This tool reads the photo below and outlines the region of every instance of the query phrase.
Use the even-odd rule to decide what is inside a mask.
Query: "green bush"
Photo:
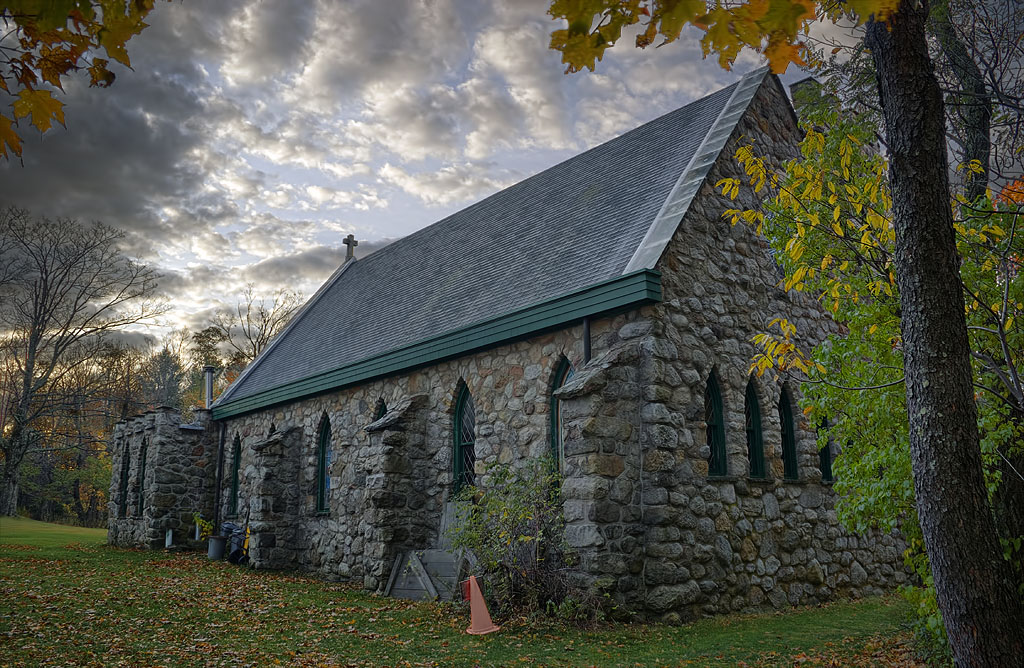
[[[466,487],[458,494],[459,520],[449,533],[453,546],[467,551],[476,561],[475,575],[484,579],[483,591],[493,609],[498,615],[544,613],[573,616],[589,607],[570,597],[569,570],[575,559],[564,540],[564,521],[560,491],[561,479],[548,459],[522,468],[495,464],[487,468],[480,487]]]

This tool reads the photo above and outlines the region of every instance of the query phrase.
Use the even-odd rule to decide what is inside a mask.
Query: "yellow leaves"
[[[103,24],[98,33],[98,41],[110,57],[126,66],[130,67],[130,60],[125,48],[126,42],[149,26],[142,20],[153,7],[153,0],[101,0],[103,16]]]
[[[17,156],[22,156],[21,140],[17,134],[12,128],[12,120],[3,115],[0,115],[0,151],[6,159],[10,159],[12,153]]]
[[[7,33],[6,48],[0,58],[8,75],[0,78],[0,88],[16,97],[11,105],[13,113],[0,122],[0,153],[7,158],[21,154],[20,138],[11,120],[25,118],[41,132],[47,132],[56,123],[64,124],[63,104],[53,97],[52,90],[39,90],[39,84],[45,83],[57,90],[63,91],[64,77],[78,70],[88,70],[92,86],[110,86],[115,76],[107,68],[107,60],[95,56],[100,48],[105,49],[108,55],[126,66],[130,64],[125,46],[127,41],[148,26],[143,20],[152,9],[156,0],[21,0],[7,5]],[[82,62],[88,53],[92,63]]]
[[[785,289],[787,291],[794,288],[798,291],[802,291],[804,286],[803,287],[802,281],[806,275],[813,278],[814,270],[804,263],[796,269],[791,275],[787,277],[784,283]]]
[[[564,20],[567,26],[552,32],[551,48],[561,51],[567,73],[586,68],[592,70],[604,51],[618,39],[623,26],[642,23],[643,29],[636,39],[636,45],[643,48],[652,44],[659,34],[666,44],[677,39],[686,25],[691,25],[705,32],[701,40],[704,57],[717,53],[720,67],[729,70],[743,48],[749,48],[763,54],[775,73],[784,73],[791,62],[805,64],[800,54],[805,45],[799,38],[816,18],[818,3],[813,0],[752,0],[725,4],[717,2],[709,9],[705,0],[652,0],[642,3],[638,0],[552,0],[548,12],[553,18]],[[880,0],[860,0],[872,5]]]
[[[733,201],[738,196],[740,181],[734,178],[724,178],[715,183],[715,188],[721,188],[723,196],[729,196]]]
[[[800,66],[807,65],[800,54],[804,47],[802,44],[793,44],[787,41],[785,37],[779,35],[780,38],[771,40],[766,48],[764,53],[770,65],[772,72],[776,74],[782,74],[786,72],[790,63],[794,63]]]
[[[802,352],[792,339],[796,334],[796,327],[786,319],[776,318],[769,323],[767,330],[777,327],[781,333],[781,338],[769,332],[758,333],[751,340],[759,350],[752,361],[749,371],[760,377],[769,369],[776,369],[780,371],[796,370],[806,374],[814,370],[824,373],[826,369],[821,365],[813,361]]]
[[[107,67],[109,61],[101,58],[94,58],[92,63],[87,69],[90,75],[90,87],[108,87],[115,81],[115,74],[109,71]]]
[[[968,171],[974,174],[981,174],[985,171],[982,166],[980,160],[974,159],[964,163],[960,163],[957,167],[957,171]]]
[[[706,10],[706,3],[702,0],[663,0],[662,4],[664,8],[661,14],[660,33],[665,37],[666,43],[673,41],[678,38],[683,28],[687,23],[694,23],[698,16],[703,14]]]
[[[14,102],[13,107],[16,118],[30,117],[31,123],[41,132],[45,132],[52,127],[52,119],[56,119],[60,124],[64,125],[63,103],[55,99],[49,91],[25,89],[19,92],[19,99]]]

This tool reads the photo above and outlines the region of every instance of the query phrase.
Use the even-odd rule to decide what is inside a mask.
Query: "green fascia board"
[[[632,310],[643,305],[660,302],[662,295],[660,271],[643,269],[595,284],[571,293],[448,332],[351,364],[213,407],[213,419],[224,419],[283,403],[339,389],[376,378],[433,364],[483,349],[517,341],[591,317]]]

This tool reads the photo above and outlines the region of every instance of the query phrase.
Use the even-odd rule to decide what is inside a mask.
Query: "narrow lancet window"
[[[784,465],[784,478],[788,480],[798,480],[798,470],[794,423],[791,402],[787,389],[783,387],[779,403],[779,416],[781,428],[783,465]]]
[[[139,469],[137,479],[138,498],[137,499],[137,514],[141,516],[143,513],[144,503],[146,467],[148,443],[148,439],[144,439],[141,448],[140,452]]]
[[[554,375],[549,409],[551,422],[551,454],[559,472],[564,471],[565,458],[564,447],[564,439],[565,427],[562,412],[562,402],[554,393],[573,377],[574,370],[570,362],[563,357]]]
[[[831,438],[827,438],[824,446],[819,449],[819,466],[822,477],[822,482],[831,483],[835,480],[832,468],[834,458],[833,454]],[[821,432],[828,430],[829,424],[827,420],[822,420],[819,426],[819,441]]]
[[[233,441],[232,452],[231,484],[228,508],[228,513],[231,517],[237,515],[239,503],[239,484],[240,472],[241,446],[240,437],[236,434]]]
[[[722,476],[727,475],[728,471],[726,455],[723,406],[718,382],[714,372],[709,375],[705,397],[705,418],[707,433],[707,443],[710,449],[709,462],[709,475],[716,476]]]
[[[322,513],[328,511],[328,503],[330,487],[330,481],[329,470],[331,462],[331,426],[328,418],[325,414],[320,422],[317,452],[317,490],[316,511]]]
[[[755,386],[753,380],[749,380],[745,394],[745,423],[749,468],[749,476],[753,478],[766,478],[765,456],[764,456],[761,414]]]
[[[123,454],[120,478],[119,502],[118,506],[121,517],[128,517],[128,493],[130,460],[130,446],[126,441]]]
[[[475,485],[475,409],[473,399],[467,387],[463,386],[460,390],[456,405],[454,429],[454,491],[457,492],[465,486]]]

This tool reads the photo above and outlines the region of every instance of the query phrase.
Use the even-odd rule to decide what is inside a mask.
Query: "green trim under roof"
[[[213,419],[221,419],[236,416],[271,406],[338,389],[380,377],[432,364],[483,349],[523,339],[591,317],[635,309],[643,305],[660,302],[662,298],[660,271],[644,269],[586,287],[577,291],[433,337],[320,374],[312,376],[213,407]]]

